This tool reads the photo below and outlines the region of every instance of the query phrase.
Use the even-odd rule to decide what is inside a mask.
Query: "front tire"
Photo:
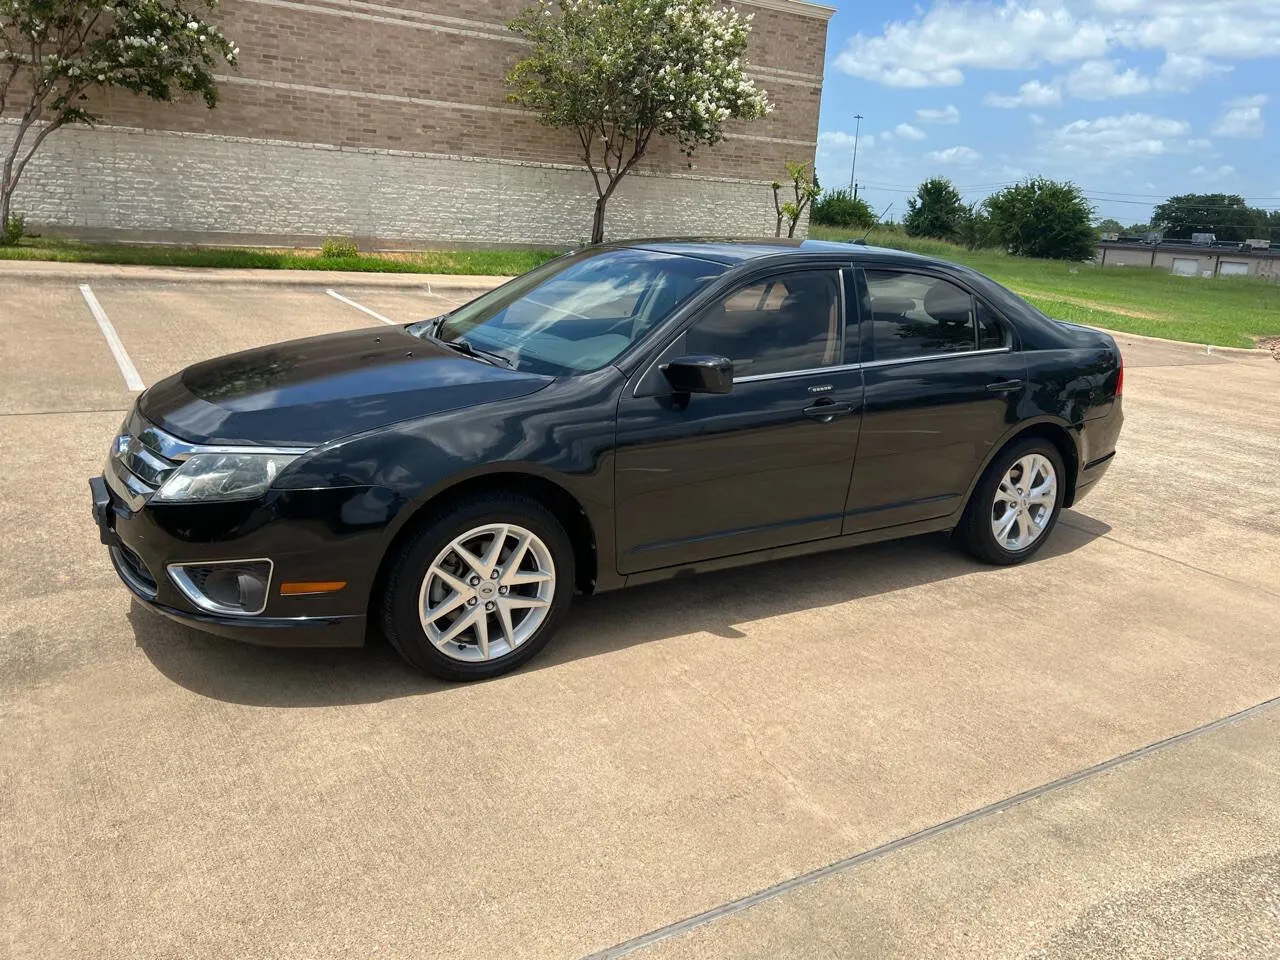
[[[976,558],[993,565],[1011,565],[1026,561],[1043,547],[1060,515],[1065,487],[1065,479],[1061,455],[1052,442],[1034,437],[1011,445],[990,464],[975,488],[960,522],[953,533],[956,543]]]
[[[573,548],[565,531],[550,511],[533,499],[517,494],[493,494],[464,499],[418,530],[403,544],[392,564],[382,602],[382,624],[388,640],[407,661],[429,675],[452,681],[483,680],[509,672],[530,659],[550,640],[568,606],[575,582]]]

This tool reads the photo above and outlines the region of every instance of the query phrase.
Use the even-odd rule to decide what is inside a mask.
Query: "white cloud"
[[[946,125],[959,123],[960,119],[960,112],[954,105],[948,104],[945,108],[933,109],[924,108],[916,110],[916,116],[919,121],[926,123]]]
[[[926,139],[927,135],[923,131],[916,127],[906,123],[900,123],[894,128],[893,133],[897,138],[912,141],[920,141]]]
[[[1229,165],[1224,165],[1220,166],[1215,169],[1209,169],[1202,165],[1198,165],[1189,172],[1193,177],[1197,177],[1210,182],[1223,180],[1234,176],[1235,170],[1233,166]]]
[[[1102,24],[1078,21],[1058,0],[1033,0],[1025,5],[1019,0],[1005,0],[1001,3],[955,4],[942,2],[914,20],[887,23],[883,35],[870,37],[859,33],[850,39],[835,60],[835,68],[851,75],[897,87],[956,86],[964,81],[963,67],[995,69],[1026,69],[1046,61],[1060,63],[1105,54],[1109,42]]]
[[[952,164],[967,164],[975,162],[981,158],[980,153],[966,146],[960,145],[937,151],[933,151],[926,154],[926,158],[937,163]]]
[[[1216,136],[1236,138],[1257,138],[1263,136],[1264,124],[1262,116],[1262,108],[1268,103],[1268,95],[1262,94],[1253,96],[1242,98],[1228,102],[1226,111],[1213,127],[1212,131]]]
[[[1067,89],[1072,96],[1088,100],[1104,100],[1141,94],[1151,89],[1152,81],[1133,68],[1122,71],[1120,61],[1112,59],[1086,60],[1070,72],[1066,80]]]
[[[841,131],[829,131],[818,134],[818,154],[845,154],[854,148],[854,134]],[[870,136],[863,136],[859,142],[859,147],[864,148],[876,141],[876,137]]]
[[[1238,59],[1280,56],[1280,21],[1274,0],[937,0],[926,12],[917,7],[913,18],[888,23],[878,36],[854,35],[835,59],[836,70],[894,87],[957,86],[965,81],[964,69],[1032,69],[1045,63],[1060,64],[1104,59],[1118,48],[1162,51],[1167,56],[1162,78],[1132,78],[1129,82],[1163,83],[1162,89],[1184,89],[1223,68],[1208,59]]]
[[[1045,123],[1045,118],[1039,113],[1032,112],[1027,115],[1030,122],[1038,126]]]
[[[1166,57],[1154,81],[1156,87],[1162,90],[1177,91],[1188,91],[1201,82],[1216,76],[1231,72],[1232,66],[1214,62],[1200,56],[1169,53]]]
[[[1023,84],[1015,95],[1003,95],[992,92],[984,97],[983,103],[989,106],[1001,108],[1014,108],[1022,106],[1052,106],[1061,103],[1061,93],[1057,86],[1043,83],[1038,80],[1032,80]]]
[[[1090,120],[1078,120],[1054,131],[1053,140],[1056,147],[1065,153],[1097,159],[1124,157],[1156,156],[1171,153],[1187,152],[1196,148],[1195,142],[1186,138],[1191,126],[1185,121],[1154,116],[1142,113],[1132,113],[1119,116],[1108,116]]]

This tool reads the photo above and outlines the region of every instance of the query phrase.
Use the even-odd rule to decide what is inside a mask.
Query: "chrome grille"
[[[113,442],[104,474],[105,479],[114,492],[124,500],[132,510],[138,509],[169,477],[180,465],[180,461],[189,455],[190,445],[170,436],[144,420],[134,411],[122,426],[122,432]]]

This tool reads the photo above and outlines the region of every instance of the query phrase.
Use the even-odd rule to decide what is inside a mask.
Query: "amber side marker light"
[[[280,589],[280,595],[302,595],[332,593],[343,589],[346,585],[347,581],[317,581],[315,582],[281,582]]]

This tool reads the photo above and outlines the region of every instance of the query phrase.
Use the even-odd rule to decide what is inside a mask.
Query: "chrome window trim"
[[[166,564],[166,571],[171,579],[186,599],[205,612],[227,616],[251,617],[259,615],[264,611],[270,596],[270,592],[274,571],[274,563],[270,558],[261,557],[224,560],[193,561]],[[186,567],[227,565],[228,564],[266,563],[269,567],[262,605],[257,610],[247,611],[228,607],[210,599],[197,589],[185,571]]]
[[[876,368],[935,360],[950,359],[1012,352],[1012,346],[940,353],[912,357],[892,358],[837,366],[817,367],[796,371],[735,377],[734,383],[801,377],[827,373],[838,373],[861,369]]]
[[[817,367],[794,371],[787,371],[764,374],[747,375],[733,378],[734,384],[743,383],[765,381],[821,374],[831,374],[847,372],[860,369],[865,364],[857,363]]]
[[[978,350],[968,350],[931,354],[914,357],[900,357],[869,361],[862,364],[863,368],[870,368],[913,363],[942,359],[950,359],[1012,352],[1012,347],[1008,345],[997,348],[990,348]]]

